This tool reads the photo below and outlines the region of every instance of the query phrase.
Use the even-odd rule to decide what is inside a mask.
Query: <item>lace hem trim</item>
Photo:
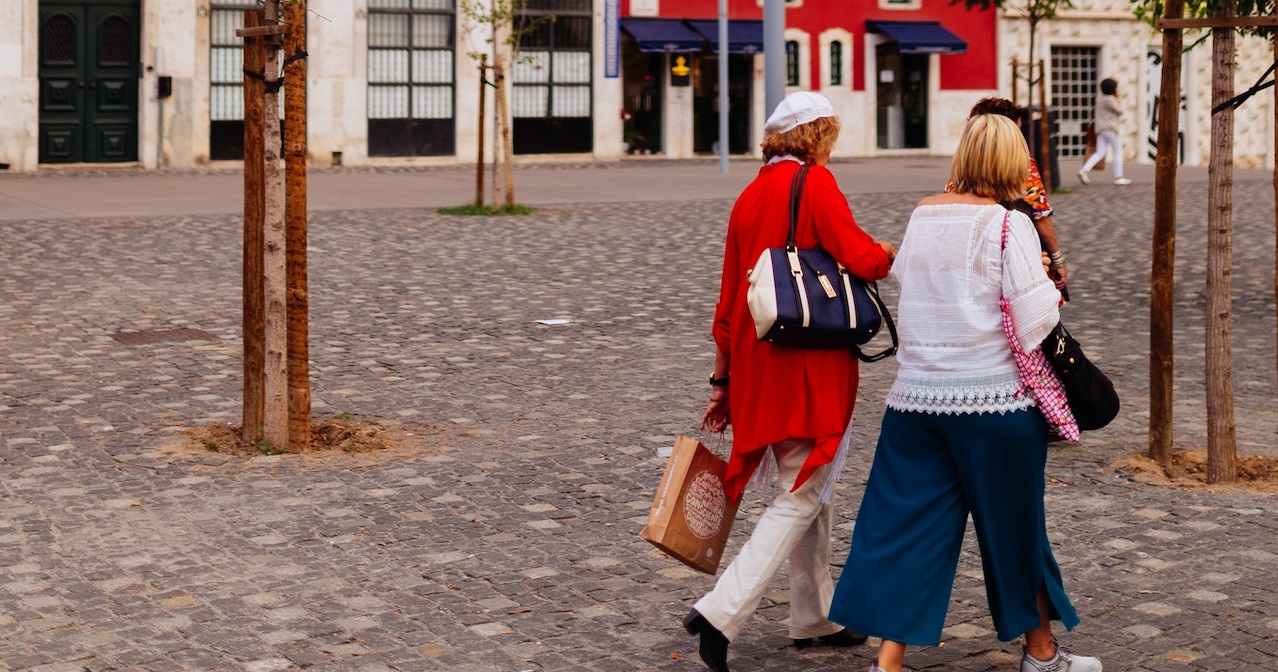
[[[904,384],[898,379],[887,395],[886,404],[889,408],[900,411],[943,414],[980,413],[1003,413],[1027,409],[1036,406],[1032,396],[1025,393],[1019,381],[973,386],[920,386]]]

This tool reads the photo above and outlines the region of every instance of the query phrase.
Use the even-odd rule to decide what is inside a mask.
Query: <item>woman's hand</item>
[[[889,263],[892,263],[897,255],[897,250],[890,241],[879,240],[881,241],[874,241],[880,245],[887,255],[889,259]]]
[[[729,389],[725,387],[713,387],[711,394],[710,401],[701,421],[700,428],[717,433],[725,431],[730,422],[729,399]]]
[[[1058,290],[1063,289],[1067,282],[1068,276],[1068,272],[1066,266],[1061,266],[1058,268],[1048,270],[1048,274],[1054,282]]]

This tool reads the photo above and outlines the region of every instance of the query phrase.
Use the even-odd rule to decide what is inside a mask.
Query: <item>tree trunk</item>
[[[263,374],[264,359],[263,256],[263,235],[265,208],[263,149],[264,145],[264,82],[246,74],[243,79],[244,113],[244,177],[242,275],[242,342],[243,400],[241,438],[246,443],[261,442],[264,422],[265,386]],[[261,73],[264,67],[266,56],[263,37],[244,37],[244,68],[246,72]],[[254,28],[264,24],[263,10],[249,10],[244,13],[244,28]]]
[[[1183,35],[1182,29],[1165,29],[1163,33],[1162,63],[1158,115],[1151,284],[1150,327],[1150,394],[1149,457],[1165,468],[1171,467],[1173,438],[1174,329],[1174,266],[1176,235],[1176,178],[1179,152],[1178,141]],[[1184,0],[1167,0],[1163,18],[1177,19],[1183,16]]]
[[[285,77],[285,190],[287,305],[288,444],[294,451],[309,448],[311,437],[311,392],[309,380],[309,316],[307,239],[307,59],[298,57],[286,66]],[[284,50],[288,57],[295,57],[306,52],[306,19],[307,3],[303,0],[286,4],[285,22],[289,26]]]
[[[280,45],[275,36],[268,36],[265,68],[266,91],[264,115],[264,146],[263,159],[265,179],[264,282],[265,384],[265,413],[263,439],[273,449],[285,449],[288,445],[288,408],[285,246],[286,241],[283,211],[283,189],[280,166],[281,133],[280,128],[278,83]],[[279,0],[266,0],[266,25],[279,24]]]
[[[504,186],[504,205],[508,208],[513,208],[515,204],[515,198],[512,161],[513,157],[512,136],[510,124],[510,117],[507,99],[506,76],[506,60],[505,55],[499,55],[494,65],[494,76],[496,88],[495,99],[495,110],[498,124],[502,157],[502,171]]]
[[[1212,147],[1209,168],[1207,277],[1206,308],[1207,312],[1206,349],[1208,456],[1207,478],[1208,484],[1236,481],[1236,446],[1230,342],[1231,290],[1233,151],[1234,118],[1232,107],[1228,107],[1212,115],[1211,134]],[[1212,29],[1213,56],[1212,109],[1233,97],[1235,29],[1227,27]],[[1235,16],[1233,0],[1222,0],[1217,16],[1223,18]]]
[[[1042,181],[1046,192],[1051,193],[1054,176],[1051,153],[1050,136],[1050,122],[1047,101],[1046,80],[1045,73],[1047,65],[1046,59],[1040,59],[1038,77],[1040,118],[1038,126],[1038,154],[1041,159],[1039,166]]]

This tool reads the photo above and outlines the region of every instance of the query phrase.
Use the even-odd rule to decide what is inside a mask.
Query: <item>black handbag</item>
[[[873,362],[894,355],[898,346],[898,337],[890,313],[878,293],[876,284],[853,276],[823,248],[796,249],[796,228],[803,185],[809,166],[804,164],[795,174],[791,189],[789,234],[785,246],[769,248],[762,253],[748,276],[747,302],[755,324],[757,338],[776,344],[809,349],[852,349],[862,361]],[[879,333],[885,324],[893,342],[883,351],[867,355],[860,349]]]
[[[1098,367],[1087,358],[1079,344],[1059,322],[1042,343],[1043,353],[1063,384],[1068,402],[1080,430],[1096,430],[1108,425],[1118,414],[1120,406],[1119,398],[1111,381]]]

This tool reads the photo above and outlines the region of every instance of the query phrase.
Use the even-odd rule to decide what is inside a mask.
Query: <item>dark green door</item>
[[[43,163],[102,162],[133,162],[138,158],[138,106],[140,23],[139,0],[40,0],[40,136],[39,161]]]

